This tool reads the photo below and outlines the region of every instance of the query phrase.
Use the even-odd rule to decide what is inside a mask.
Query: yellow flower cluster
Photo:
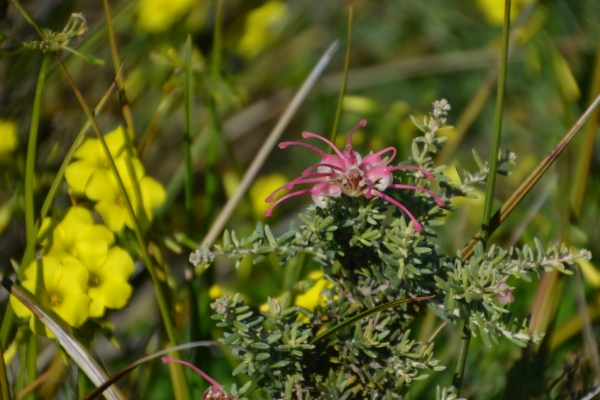
[[[65,172],[65,177],[69,185],[76,193],[83,194],[90,199],[97,202],[95,208],[103,218],[108,228],[115,232],[120,231],[125,225],[133,229],[133,221],[127,210],[125,198],[120,191],[115,177],[110,168],[108,159],[98,139],[88,138],[74,154],[75,161],[68,166]],[[152,211],[160,205],[165,200],[165,190],[159,182],[145,175],[142,163],[136,158],[130,158],[125,150],[127,129],[120,127],[105,136],[105,140],[111,154],[115,161],[119,175],[124,184],[127,195],[140,222],[150,222],[153,216]],[[133,167],[134,180],[128,168],[129,164]],[[136,195],[136,184],[139,188],[140,198]],[[144,215],[139,214],[143,209]]]
[[[99,318],[104,315],[106,308],[119,309],[126,305],[132,292],[132,288],[127,281],[134,270],[133,261],[127,252],[117,246],[112,246],[114,242],[114,234],[103,225],[94,224],[90,210],[80,207],[72,207],[61,221],[53,227],[53,220],[46,218],[43,223],[40,234],[44,257],[33,262],[25,270],[22,286],[34,296],[42,308],[53,313],[71,326],[79,327],[89,318]],[[11,303],[17,316],[28,319],[33,333],[54,337],[37,318],[32,318],[32,312],[12,296]]]

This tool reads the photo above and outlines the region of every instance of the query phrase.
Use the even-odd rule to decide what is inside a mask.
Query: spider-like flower
[[[322,156],[322,160],[303,171],[300,177],[296,178],[277,189],[267,197],[266,202],[272,202],[275,194],[284,189],[289,190],[300,184],[314,184],[314,186],[287,194],[276,201],[271,205],[264,215],[270,216],[274,207],[283,201],[295,196],[310,193],[316,205],[322,208],[327,207],[327,197],[337,198],[344,194],[351,197],[363,196],[368,199],[376,196],[398,207],[413,221],[415,231],[422,231],[422,226],[403,204],[382,192],[389,188],[417,190],[428,194],[433,197],[439,206],[445,206],[444,201],[432,192],[428,190],[417,186],[393,183],[392,171],[403,170],[413,170],[418,171],[430,179],[435,176],[421,167],[403,165],[399,166],[389,166],[397,152],[395,148],[389,147],[376,153],[370,153],[363,158],[359,153],[354,150],[351,143],[353,135],[358,129],[366,125],[366,120],[361,120],[357,126],[349,132],[347,144],[342,152],[327,139],[319,135],[308,132],[301,133],[304,138],[315,138],[324,142],[333,149],[334,154],[328,154],[309,143],[292,141],[279,143],[279,147],[284,149],[291,145],[297,145],[306,147]],[[393,154],[383,163],[382,156],[389,152]]]

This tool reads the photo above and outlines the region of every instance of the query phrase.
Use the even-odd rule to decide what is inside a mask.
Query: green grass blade
[[[7,375],[6,367],[4,361],[4,353],[3,346],[0,345],[0,400],[10,400],[11,398],[9,390],[9,383]]]
[[[111,53],[112,62],[119,92],[119,98],[121,105],[123,115],[127,128],[135,138],[135,129],[131,109],[127,97],[124,84],[125,80],[124,74],[121,73],[122,67],[122,62],[120,58],[117,45],[113,19],[110,6],[107,0],[103,0],[103,7],[105,15],[108,36]]]
[[[504,20],[502,37],[503,41],[497,91],[496,107],[495,112],[493,134],[489,160],[489,171],[486,190],[481,239],[485,245],[490,234],[489,228],[494,198],[495,184],[498,166],[498,157],[500,150],[500,146],[505,94],[508,56],[510,27],[510,20],[511,0],[505,0]],[[460,395],[461,388],[464,376],[471,334],[468,324],[469,316],[467,316],[463,325],[463,335],[461,339],[458,358],[453,379],[453,385],[457,390],[457,395]]]
[[[36,238],[35,226],[34,203],[34,198],[33,189],[35,178],[35,166],[37,143],[37,136],[39,127],[40,115],[46,77],[50,63],[51,55],[47,53],[44,57],[38,78],[33,106],[33,109],[29,134],[26,162],[24,190],[25,204],[25,222],[27,243],[35,242]],[[23,277],[23,268],[19,268],[18,278]]]
[[[191,150],[194,112],[193,111],[193,92],[194,86],[192,60],[192,53],[193,49],[192,42],[192,37],[188,34],[185,46],[185,64],[186,68],[185,73],[184,100],[185,125],[183,142],[185,186],[185,206],[187,217],[188,231],[188,235],[192,236],[193,232],[194,217],[192,205],[193,201],[193,178]]]
[[[43,100],[44,88],[52,54],[48,54],[44,56],[37,81],[30,127],[26,159],[24,190],[25,214],[26,240],[28,246],[36,242],[37,230],[35,226],[34,193],[35,171],[35,163],[37,151],[37,141],[39,126],[41,109]],[[35,360],[37,357],[37,338],[31,336],[27,348],[27,378],[30,383],[36,379],[37,371]],[[24,268],[20,267],[17,275],[19,279],[23,277]],[[24,373],[25,369],[21,369],[19,373]],[[8,321],[9,322],[13,320],[12,316]],[[32,399],[31,395],[26,399]],[[30,364],[33,360],[33,366]]]
[[[483,226],[481,239],[486,242],[489,237],[489,225],[492,214],[495,187],[498,165],[498,157],[500,150],[500,146],[504,106],[506,82],[509,41],[511,0],[505,0],[505,13],[503,31],[503,42],[497,91],[497,95],[494,122],[492,143],[489,160],[489,172],[487,181],[484,210],[482,225]]]
[[[346,51],[343,75],[337,107],[332,129],[330,140],[333,143],[335,143],[339,126],[344,97],[346,92],[347,80],[349,68],[350,61],[351,47],[352,36],[353,14],[354,7],[353,6],[353,0],[350,0],[349,3],[348,26],[348,30]],[[330,153],[334,150],[330,148],[329,151]]]

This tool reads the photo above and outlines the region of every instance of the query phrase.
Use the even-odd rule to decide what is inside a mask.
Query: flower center
[[[347,171],[345,175],[340,175],[336,180],[339,182],[331,182],[339,186],[343,193],[351,197],[358,197],[364,194],[364,192],[368,189],[363,182],[363,178],[364,172],[357,168],[352,168]]]
[[[125,204],[124,197],[121,195],[120,194],[117,198],[116,203],[120,206],[124,206]]]
[[[57,294],[52,294],[50,297],[50,305],[52,306],[56,306],[60,305],[61,301],[61,299],[59,295]]]
[[[89,280],[89,286],[92,287],[98,287],[100,284],[100,280],[98,276],[91,276]]]

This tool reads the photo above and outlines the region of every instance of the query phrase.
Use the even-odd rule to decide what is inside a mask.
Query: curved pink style
[[[198,368],[192,364],[188,362],[178,359],[167,357],[162,357],[161,359],[163,363],[168,364],[169,362],[173,362],[181,364],[186,366],[192,369],[210,383],[212,385],[202,394],[202,400],[207,400],[211,399],[218,400],[230,400],[231,398],[220,384],[214,380],[208,375]]]
[[[272,202],[275,195],[283,189],[291,190],[298,184],[315,184],[312,187],[291,192],[275,201],[263,215],[270,216],[275,206],[292,197],[310,193],[316,205],[323,208],[327,206],[327,197],[339,197],[343,194],[352,197],[364,196],[368,199],[376,196],[401,209],[413,222],[415,231],[422,231],[422,226],[406,207],[396,200],[382,192],[389,188],[414,190],[426,193],[435,199],[437,206],[445,206],[444,201],[432,192],[428,190],[417,186],[393,183],[392,171],[405,170],[413,170],[421,172],[426,178],[431,179],[434,175],[420,167],[403,165],[390,167],[389,165],[398,152],[395,148],[389,147],[378,152],[369,154],[364,157],[354,150],[351,143],[354,133],[360,128],[366,126],[367,121],[363,119],[349,133],[347,143],[343,151],[338,150],[331,141],[319,135],[309,132],[302,132],[303,138],[313,138],[323,141],[333,150],[335,154],[328,154],[309,143],[293,141],[283,142],[278,146],[283,149],[291,145],[303,146],[319,154],[322,158],[320,162],[309,167],[298,177],[277,189],[267,197],[266,202]],[[383,154],[392,153],[385,164],[382,159]]]

